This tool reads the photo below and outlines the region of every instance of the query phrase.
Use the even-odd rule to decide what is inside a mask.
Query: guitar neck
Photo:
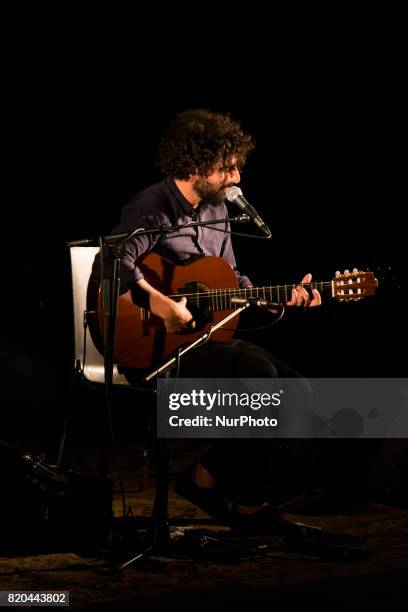
[[[215,289],[207,291],[186,291],[170,297],[186,297],[188,301],[198,307],[203,307],[210,310],[224,310],[238,308],[240,304],[231,303],[232,298],[255,299],[263,300],[276,303],[287,303],[291,298],[292,289],[300,285],[292,284],[245,288],[241,289]],[[332,295],[332,282],[314,282],[301,285],[308,289],[316,288],[322,293],[329,291]]]

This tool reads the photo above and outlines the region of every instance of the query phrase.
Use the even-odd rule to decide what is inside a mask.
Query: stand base
[[[177,525],[169,529],[168,538],[153,542],[154,527],[149,518],[141,517],[138,519],[130,519],[121,525],[122,533],[116,532],[116,544],[111,548],[110,567],[112,572],[124,571],[132,565],[142,566],[146,569],[158,570],[161,566],[163,558],[193,559],[198,562],[224,564],[233,564],[252,559],[285,552],[317,557],[328,560],[352,560],[365,559],[373,554],[364,537],[330,532],[313,526],[283,520],[279,532],[272,535],[243,536],[231,533],[229,528],[214,525],[214,529],[209,528],[210,521],[206,521],[207,527],[196,526],[196,521],[177,521]],[[133,556],[125,558],[131,551],[135,551]],[[179,525],[183,522],[188,523],[185,527]]]

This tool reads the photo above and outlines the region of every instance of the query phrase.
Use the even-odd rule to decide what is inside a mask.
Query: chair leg
[[[151,459],[152,437],[152,420],[148,419],[145,438],[145,442],[143,450],[143,458],[142,479],[141,490],[148,488],[149,483],[150,471]]]
[[[59,468],[62,463],[65,449],[66,441],[68,434],[70,420],[74,394],[80,382],[83,378],[80,362],[78,360],[75,364],[75,368],[73,374],[72,379],[67,392],[64,403],[66,407],[66,409],[63,430],[60,440],[57,455],[56,464]]]
[[[68,414],[65,418],[64,423],[63,432],[61,437],[59,446],[58,451],[56,463],[57,466],[60,467],[62,463],[65,447],[66,439],[68,434],[69,418]]]

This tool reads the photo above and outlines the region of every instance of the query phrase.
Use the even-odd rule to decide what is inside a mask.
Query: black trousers
[[[312,439],[235,438],[214,440],[199,461],[213,476],[234,502],[246,505],[255,505],[266,501],[278,505],[307,491],[322,489],[337,498],[352,497],[359,494],[363,489],[371,461],[378,447],[378,440],[344,439]],[[181,360],[179,376],[189,378],[296,378],[306,407],[312,400],[312,389],[307,379],[294,369],[272,355],[263,348],[240,339],[233,339],[226,343],[210,342],[190,352]],[[125,373],[131,383],[139,384],[144,372],[126,369]]]
[[[237,439],[217,439],[199,461],[227,491],[229,496],[237,503],[245,505],[253,505],[268,501],[275,503],[282,494],[282,487],[278,482],[282,469],[282,464],[293,451],[296,441],[259,438],[241,438]],[[180,377],[193,378],[298,378],[303,380],[301,386],[306,405],[311,398],[311,389],[308,381],[292,368],[273,356],[264,349],[241,339],[233,339],[226,343],[210,342],[190,352],[180,364]]]

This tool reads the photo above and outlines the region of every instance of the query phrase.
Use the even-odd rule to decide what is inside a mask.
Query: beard
[[[207,203],[217,206],[219,206],[224,203],[226,195],[223,187],[218,187],[218,188],[213,185],[209,184],[206,178],[200,177],[195,181],[194,185],[194,189],[200,198]]]

